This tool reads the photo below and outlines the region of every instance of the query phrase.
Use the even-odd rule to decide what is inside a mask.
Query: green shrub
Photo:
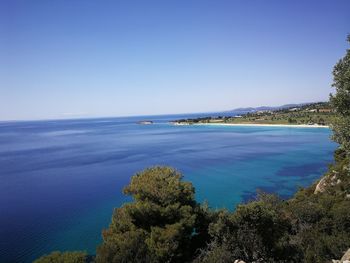
[[[84,252],[77,251],[73,252],[63,252],[55,251],[48,255],[45,255],[38,259],[33,262],[36,263],[85,263],[89,262],[87,254]]]

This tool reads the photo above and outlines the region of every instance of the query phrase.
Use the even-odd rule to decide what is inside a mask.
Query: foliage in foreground
[[[326,262],[340,257],[350,244],[350,202],[343,190],[350,184],[346,177],[340,177],[344,180],[330,191],[314,194],[314,186],[301,190],[291,199],[287,201],[280,200],[277,196],[260,193],[255,201],[238,206],[233,213],[226,210],[210,210],[207,206],[196,203],[194,199],[194,189],[190,182],[182,182],[182,176],[174,169],[167,167],[154,167],[145,170],[132,178],[130,185],[125,188],[124,192],[133,196],[134,201],[115,210],[110,227],[103,234],[104,240],[97,253],[96,262],[213,262],[232,263],[236,258],[249,262]],[[336,158],[338,164],[331,167],[332,171],[337,170],[340,174],[348,160],[341,151],[337,151]]]
[[[196,230],[197,216],[197,205],[194,199],[194,189],[191,183],[181,181],[182,175],[172,168],[166,167],[153,167],[146,170],[133,176],[130,184],[124,189],[124,193],[133,196],[134,202],[126,204],[120,208],[116,209],[109,229],[103,232],[103,244],[99,247],[96,259],[97,262],[183,262],[189,255],[191,251],[188,249],[198,234],[193,232]]]
[[[194,189],[191,183],[182,181],[182,175],[174,169],[167,167],[157,167],[149,168],[135,175],[128,186],[124,189],[124,193],[131,195],[134,200],[115,210],[110,227],[103,232],[103,242],[97,251],[96,262],[136,262],[182,262],[231,263],[238,259],[248,262],[303,262],[314,263],[329,262],[333,259],[340,258],[350,244],[350,199],[348,198],[350,182],[346,167],[349,161],[344,151],[340,149],[335,154],[336,163],[330,167],[330,171],[337,174],[341,182],[320,193],[314,194],[315,185],[301,190],[291,199],[286,201],[280,200],[277,196],[260,193],[255,201],[238,206],[234,212],[223,210],[211,210],[205,205],[198,204],[194,198]],[[86,255],[75,252],[62,254],[55,252],[36,261],[37,263],[54,262],[62,262],[73,263],[88,262]]]
[[[333,139],[339,143],[343,149],[347,152],[348,156],[350,155],[350,49],[348,49],[345,56],[335,65],[333,72],[334,79],[333,83],[333,87],[335,87],[336,91],[335,95],[331,95],[330,101],[332,105],[333,109],[335,109],[337,118],[333,123]],[[350,45],[350,35],[348,35],[348,41]]]
[[[38,259],[33,262],[36,263],[84,263],[89,262],[89,258],[87,254],[84,252],[77,251],[73,252],[66,252],[62,253],[58,251],[56,251],[49,254],[50,255],[45,255]]]

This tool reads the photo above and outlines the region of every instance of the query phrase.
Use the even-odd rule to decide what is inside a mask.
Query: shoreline
[[[173,125],[182,126],[194,125],[199,126],[203,125],[208,126],[246,126],[265,127],[283,127],[302,128],[331,128],[327,125],[322,125],[314,124],[316,125],[298,124],[266,124],[246,123],[195,123],[191,124],[185,123],[180,123],[174,122]]]

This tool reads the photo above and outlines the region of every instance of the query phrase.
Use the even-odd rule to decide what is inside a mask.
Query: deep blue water
[[[113,209],[129,199],[121,194],[122,187],[127,184],[134,173],[148,166],[155,165],[172,165],[185,174],[185,180],[192,181],[196,189],[196,198],[200,201],[207,200],[212,207],[224,207],[232,209],[239,203],[252,198],[258,188],[287,197],[294,193],[299,186],[306,186],[312,183],[326,170],[327,166],[332,160],[332,153],[336,145],[329,140],[330,130],[322,128],[239,127],[197,126],[174,126],[167,124],[167,120],[174,119],[174,115],[157,117],[110,118],[81,120],[15,122],[0,122],[0,262],[29,262],[37,257],[54,250],[85,250],[89,253],[95,253],[95,246],[101,242],[101,230],[108,225]],[[157,122],[153,125],[137,125],[136,120],[151,119]]]

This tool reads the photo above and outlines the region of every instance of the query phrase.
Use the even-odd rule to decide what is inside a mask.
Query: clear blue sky
[[[327,100],[331,90],[332,68],[338,59],[344,55],[347,47],[346,36],[350,31],[350,0],[311,1],[295,0],[222,1],[218,0],[124,1],[71,0],[33,1],[0,0],[0,119],[36,119],[159,114],[220,111],[246,106],[274,105]]]

